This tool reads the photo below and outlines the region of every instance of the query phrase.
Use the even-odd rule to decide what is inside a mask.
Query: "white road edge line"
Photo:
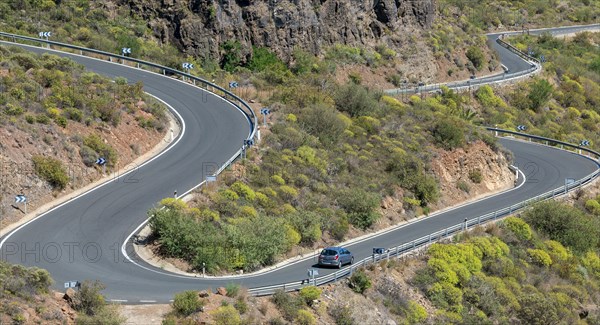
[[[105,182],[56,206],[42,213],[36,217],[16,228],[5,236],[5,237],[0,243],[0,249],[11,236],[18,231],[33,222],[53,211],[57,209],[102,187],[105,186],[115,179],[110,179]],[[176,114],[181,124],[181,131],[176,141],[172,143],[160,153],[139,165],[137,168],[141,168],[146,165],[165,154],[178,144],[185,134],[186,128],[185,122],[179,112],[163,100],[152,94],[145,92],[147,94],[158,100],[169,108],[172,112]],[[122,174],[118,175],[116,179],[119,179],[137,170],[136,169],[132,169]],[[55,52],[61,52],[60,50]]]
[[[128,302],[128,300],[118,299],[110,299],[107,301],[114,302]]]
[[[146,225],[149,220],[148,218],[128,236],[121,247],[121,251],[123,255],[129,261],[135,265],[146,270],[159,274],[177,278],[194,279],[199,279],[212,281],[216,281],[236,279],[243,279],[256,277],[271,273],[313,258],[314,256],[311,255],[289,263],[281,267],[263,271],[264,272],[258,271],[254,273],[242,275],[232,275],[215,277],[211,276],[200,276],[184,275],[168,272],[160,271],[153,268],[147,267],[138,263],[128,256],[126,249],[126,245],[130,238],[144,226]],[[492,198],[518,189],[524,185],[527,179],[524,173],[519,168],[519,174],[521,174],[523,181],[516,187],[470,202],[453,207],[449,209],[437,211],[425,217],[413,219],[413,220],[404,224],[395,227],[389,228],[381,232],[354,241],[352,240],[340,244],[340,245],[349,247],[356,244],[379,237],[388,233],[437,216],[444,213],[450,212],[468,205]]]

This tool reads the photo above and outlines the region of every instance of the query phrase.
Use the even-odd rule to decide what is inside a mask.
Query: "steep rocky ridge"
[[[163,42],[171,42],[177,44],[186,54],[219,60],[222,54],[221,48],[225,42],[233,40],[240,42],[242,54],[246,56],[250,54],[252,45],[267,47],[282,57],[288,58],[294,48],[300,48],[318,55],[325,47],[337,43],[359,46],[371,46],[382,42],[395,48],[408,43],[411,31],[428,27],[432,23],[435,13],[435,0],[412,1],[406,0],[237,0],[206,1],[194,0],[165,0],[159,1],[137,0],[115,0],[118,5],[131,7],[132,14],[145,18],[156,36]]]

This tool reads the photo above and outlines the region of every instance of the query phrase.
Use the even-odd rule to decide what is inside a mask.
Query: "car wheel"
[[[354,257],[351,257],[350,264],[351,266],[354,262]]]
[[[339,261],[337,267],[339,269],[343,268],[342,267],[342,263],[343,262]]]

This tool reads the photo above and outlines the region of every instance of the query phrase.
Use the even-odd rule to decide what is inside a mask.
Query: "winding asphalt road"
[[[199,89],[170,78],[104,61],[61,53],[85,65],[88,69],[111,77],[122,76],[133,82],[143,81],[145,90],[161,99],[175,110],[184,124],[184,133],[158,157],[127,175],[109,182],[77,198],[55,208],[4,237],[0,251],[2,260],[28,266],[37,266],[49,270],[56,282],[55,287],[60,290],[64,282],[97,279],[107,286],[105,293],[109,299],[126,303],[155,302],[168,302],[176,292],[193,289],[214,288],[233,281],[250,288],[302,280],[306,278],[306,270],[316,262],[312,259],[300,261],[266,273],[225,279],[187,277],[168,273],[137,260],[133,263],[123,256],[120,248],[127,237],[146,219],[145,212],[162,198],[172,196],[174,189],[182,193],[196,186],[216,166],[228,160],[238,149],[250,132],[250,126],[245,116],[223,99]],[[579,179],[590,174],[600,167],[598,163],[587,158],[554,148],[504,138],[499,141],[515,155],[515,163],[524,173],[526,180],[520,187],[502,194],[470,204],[349,246],[358,260],[370,255],[372,247],[391,247],[459,223],[466,218],[473,218],[514,204],[523,200],[562,186],[566,178]],[[335,270],[321,269],[322,276]],[[40,48],[28,48],[36,52],[48,51]],[[132,251],[130,242],[126,251]]]
[[[497,82],[501,82],[507,79],[512,78],[520,77],[529,73],[535,70],[535,64],[516,55],[496,41],[502,35],[508,36],[522,34],[524,31],[511,31],[507,32],[500,32],[487,34],[488,43],[498,54],[501,63],[506,69],[506,73],[494,74],[473,79],[432,85],[426,85],[421,87],[401,88],[391,89],[385,90],[386,93],[395,94],[411,94],[419,92],[430,92],[439,90],[441,85],[445,85],[452,89],[468,88],[468,87],[487,84]],[[590,24],[592,25],[573,26],[569,26],[553,28],[535,29],[528,30],[531,35],[540,35],[544,33],[549,33],[555,36],[570,34],[586,31],[600,31],[600,24]]]

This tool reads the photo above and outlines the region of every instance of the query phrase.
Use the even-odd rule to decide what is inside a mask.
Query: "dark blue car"
[[[351,252],[346,249],[342,247],[327,247],[322,250],[319,256],[318,264],[321,266],[335,266],[339,268],[346,264],[351,264],[354,262],[354,258]]]

